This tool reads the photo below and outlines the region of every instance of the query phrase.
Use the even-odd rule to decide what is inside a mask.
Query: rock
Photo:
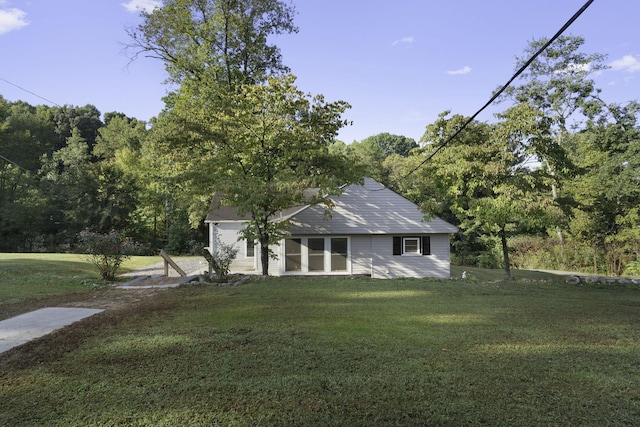
[[[566,278],[566,283],[573,285],[578,285],[582,282],[581,281],[580,277],[576,276],[570,276]]]

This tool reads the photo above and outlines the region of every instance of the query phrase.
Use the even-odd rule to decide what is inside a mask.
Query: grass
[[[637,425],[640,415],[640,391],[636,385],[640,372],[640,289],[628,287],[574,287],[541,273],[521,273],[523,281],[505,282],[478,278],[492,273],[469,269],[468,280],[380,280],[345,278],[269,278],[234,287],[189,286],[166,290],[136,306],[116,311],[107,311],[0,356],[0,425],[129,426],[220,425],[229,426],[268,425],[453,425],[572,425],[592,426]]]
[[[89,291],[99,286],[104,285],[95,267],[87,261],[86,256],[71,254],[43,254],[21,253],[0,253],[0,305],[5,304],[18,303],[27,300]],[[121,272],[127,272],[153,264],[160,261],[160,257],[132,257],[122,265]]]

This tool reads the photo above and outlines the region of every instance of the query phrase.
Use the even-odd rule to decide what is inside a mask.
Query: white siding
[[[277,259],[271,258],[269,260],[269,265],[268,274],[272,276],[278,276],[282,275],[284,271],[284,267],[281,266],[280,260],[285,259],[282,253],[283,245],[273,245],[269,248],[277,255]],[[261,271],[261,266],[259,266],[259,270]]]
[[[377,278],[420,277],[427,277],[446,278],[450,277],[450,267],[449,238],[448,234],[436,234],[431,236],[431,255],[419,256],[411,256],[393,255],[393,236],[372,236],[373,258],[372,277]]]
[[[226,244],[235,246],[238,250],[236,257],[231,265],[231,273],[246,272],[251,272],[255,271],[255,257],[250,258],[246,256],[246,241],[243,239],[239,241],[240,231],[246,226],[242,223],[238,222],[222,222],[215,225],[210,222],[210,238],[209,247],[212,254],[215,250],[215,236],[217,235],[221,242]],[[256,254],[259,254],[259,247],[255,247]]]
[[[351,241],[351,256],[352,274],[359,275],[372,275],[372,236],[365,235],[367,236],[352,236]]]

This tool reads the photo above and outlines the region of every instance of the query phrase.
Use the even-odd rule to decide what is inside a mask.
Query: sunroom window
[[[302,241],[299,237],[295,239],[285,239],[285,271],[300,271],[302,268]]]
[[[300,238],[285,239],[285,271],[290,272],[305,272],[312,273],[335,272],[347,272],[349,268],[348,265],[349,254],[348,256],[349,241],[347,237],[304,237]]]
[[[346,237],[344,238],[331,238],[331,272],[343,271],[347,271],[348,247],[348,241]]]
[[[308,271],[324,271],[325,265],[325,238],[308,238]]]

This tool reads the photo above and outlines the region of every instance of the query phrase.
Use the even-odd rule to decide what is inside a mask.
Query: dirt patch
[[[138,303],[143,300],[151,297],[164,290],[161,288],[149,288],[147,289],[111,289],[100,292],[93,292],[77,301],[71,301],[65,305],[69,307],[109,309],[116,309]]]
[[[0,313],[0,320],[2,320],[28,312],[48,307],[66,307],[93,308],[109,310],[113,310],[134,305],[151,298],[163,292],[167,291],[167,288],[146,288],[120,289],[114,286],[107,286],[83,292],[38,298],[11,304],[2,305]]]

